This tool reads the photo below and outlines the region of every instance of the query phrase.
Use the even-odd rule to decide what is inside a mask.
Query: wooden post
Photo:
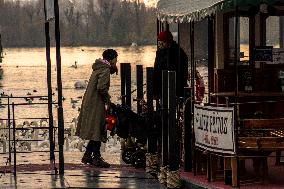
[[[16,172],[17,170],[16,165],[17,165],[16,161],[17,163],[16,158],[17,157],[16,154],[17,153],[16,146],[16,130],[15,117],[14,108],[15,110],[14,101],[12,104],[12,116],[13,124],[12,122],[13,126],[13,147],[14,163],[14,173],[13,171],[14,176],[16,176]]]
[[[217,164],[218,160],[218,157],[216,155],[210,154],[210,159],[211,165],[210,174],[211,178],[210,176],[210,182],[213,181],[217,180],[216,179],[216,174],[217,168],[218,162]]]
[[[180,155],[178,137],[177,133],[176,114],[176,72],[172,71],[168,71],[168,88],[169,92],[168,103],[169,114],[168,121],[168,146],[169,144],[168,151],[169,171],[175,171],[179,169],[179,159],[180,161],[179,153]]]
[[[237,157],[232,157],[231,160],[232,176],[232,185],[233,187],[237,187],[238,185],[238,166]]]
[[[189,88],[185,88],[185,93],[187,94],[183,95],[186,97],[184,108],[184,171],[187,172],[193,171],[192,170],[192,119],[191,102],[191,90],[193,89]]]
[[[208,93],[212,91],[214,91],[214,82],[213,84],[214,78],[214,69],[215,51],[215,21],[213,17],[209,17],[208,20],[208,73],[211,73],[209,74],[208,75]],[[208,102],[210,103],[210,95],[208,98]]]
[[[10,108],[10,98],[8,95],[8,124],[7,122],[8,127],[8,131],[9,131],[8,136],[9,142],[8,140],[9,144],[8,142],[9,154],[9,160],[8,160],[11,165],[11,120],[10,113],[11,115]]]
[[[207,162],[207,169],[206,167],[207,175],[207,181],[210,182],[211,182],[211,167],[212,169],[211,155],[212,154],[208,153],[206,155],[207,160],[206,158]]]
[[[142,103],[141,105],[143,98],[143,66],[141,65],[136,65],[136,77],[137,93],[137,113],[140,114],[142,113]]]
[[[195,84],[194,86],[195,80],[195,67],[194,50],[194,21],[190,22],[190,56],[191,74],[191,89],[192,87],[191,94],[191,109],[192,115],[194,115],[194,111],[195,93]],[[192,139],[193,137],[192,144],[192,149],[191,149],[193,154],[193,158],[192,162],[193,170],[194,175],[196,175],[197,169],[197,165],[196,167],[197,159],[196,161],[197,155],[196,151],[194,147],[195,146],[194,135],[194,128],[192,131]]]
[[[224,158],[224,184],[227,185],[231,185],[232,183],[232,174],[231,163],[230,159],[231,161],[231,158],[225,157]]]
[[[64,120],[63,115],[62,96],[62,88],[61,69],[61,63],[60,44],[60,36],[59,17],[59,11],[58,0],[54,0],[55,23],[55,29],[56,49],[56,57],[57,75],[57,79],[58,99],[58,134],[59,154],[59,174],[63,175],[64,173],[64,151],[63,153],[64,147]]]
[[[169,115],[168,100],[169,93],[168,86],[168,72],[167,70],[163,70],[162,73],[162,93],[161,104],[162,122],[162,165],[163,167],[167,165],[168,165],[168,119]]]
[[[44,4],[45,22],[45,28],[46,46],[46,53],[47,71],[47,79],[48,97],[48,105],[49,123],[49,133],[50,151],[50,161],[55,160],[54,149],[55,149],[55,145],[53,139],[54,135],[53,134],[54,130],[53,121],[52,102],[52,92],[51,73],[51,68],[50,49],[50,38],[49,27],[49,23],[46,19],[47,15],[46,10],[46,5],[44,0]]]
[[[125,106],[126,102],[125,104],[126,101],[125,100],[126,95],[125,88],[125,64],[123,63],[120,64],[121,81],[121,100],[122,106]]]
[[[280,16],[279,19],[279,27],[280,41],[279,40],[280,44],[280,48],[283,48],[284,46],[284,37],[283,39],[284,31],[284,17],[282,16]],[[277,150],[279,151],[276,151],[276,160],[275,165],[280,165],[281,163],[281,151]]]
[[[283,38],[284,32],[284,17],[282,16],[280,16],[279,19],[280,19],[279,22],[279,27],[280,41],[280,48],[283,48],[284,46],[284,36]]]
[[[153,67],[147,67],[146,69],[146,73],[147,91],[147,106],[149,123],[148,127],[149,129],[147,130],[152,131],[156,129],[154,129],[153,116],[153,74],[154,70]],[[148,136],[148,153],[156,153],[157,151],[157,137],[155,133],[149,133]]]
[[[125,82],[126,86],[126,104],[130,109],[132,108],[131,91],[131,68],[130,63],[125,63],[125,80],[126,84]]]

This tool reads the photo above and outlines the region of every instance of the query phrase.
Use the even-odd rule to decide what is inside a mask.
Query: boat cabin
[[[257,176],[265,179],[269,169],[267,162],[268,157],[275,157],[276,164],[280,164],[281,151],[284,150],[284,0],[272,0],[268,1],[258,0],[249,1],[239,0],[218,0],[204,1],[182,0],[173,1],[169,0],[159,0],[157,7],[158,11],[157,15],[160,25],[166,25],[174,23],[178,23],[178,39],[179,43],[187,53],[190,58],[192,98],[192,113],[183,115],[191,117],[192,130],[191,137],[193,144],[191,150],[193,157],[193,172],[197,174],[201,157],[205,154],[207,175],[208,181],[215,181],[217,169],[222,169],[224,173],[224,181],[238,187],[243,174],[242,170],[246,169],[245,163],[246,159],[252,159]],[[206,91],[206,98],[201,102],[196,100],[195,93],[196,78],[194,72],[203,66],[207,67],[208,79]],[[200,59],[207,60],[205,64],[199,65]],[[168,27],[159,27],[160,30]]]

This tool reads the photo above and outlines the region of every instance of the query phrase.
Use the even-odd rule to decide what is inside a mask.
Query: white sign
[[[284,48],[273,48],[273,52],[272,50],[273,56],[273,64],[284,64]]]
[[[54,11],[54,0],[45,0],[46,17],[46,21],[49,21],[53,20],[55,16]]]
[[[195,104],[194,109],[194,125],[195,141],[195,145],[209,151],[224,153],[235,154],[235,148],[234,125],[234,109],[232,108],[204,106],[199,105]]]

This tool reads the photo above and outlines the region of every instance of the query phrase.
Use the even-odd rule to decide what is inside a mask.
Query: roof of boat
[[[277,3],[282,4],[284,3],[284,0],[226,0],[159,0],[157,4],[157,16],[160,21],[167,21],[168,23],[177,22],[184,23],[182,22],[198,21],[203,19],[208,16],[216,14],[218,12],[226,11],[232,9],[236,7],[247,6],[256,6],[262,4],[272,5]]]

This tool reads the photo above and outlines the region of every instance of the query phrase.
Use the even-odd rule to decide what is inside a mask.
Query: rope
[[[167,174],[167,188],[180,188],[181,186],[180,178],[180,174],[179,170],[175,171],[168,171]]]
[[[158,156],[155,152],[155,154],[147,153],[145,154],[146,158],[146,172],[149,173],[155,173],[157,172],[157,168]]]
[[[163,166],[165,167],[160,167],[160,173],[158,177],[160,183],[164,185],[167,185],[167,178],[168,166]]]

